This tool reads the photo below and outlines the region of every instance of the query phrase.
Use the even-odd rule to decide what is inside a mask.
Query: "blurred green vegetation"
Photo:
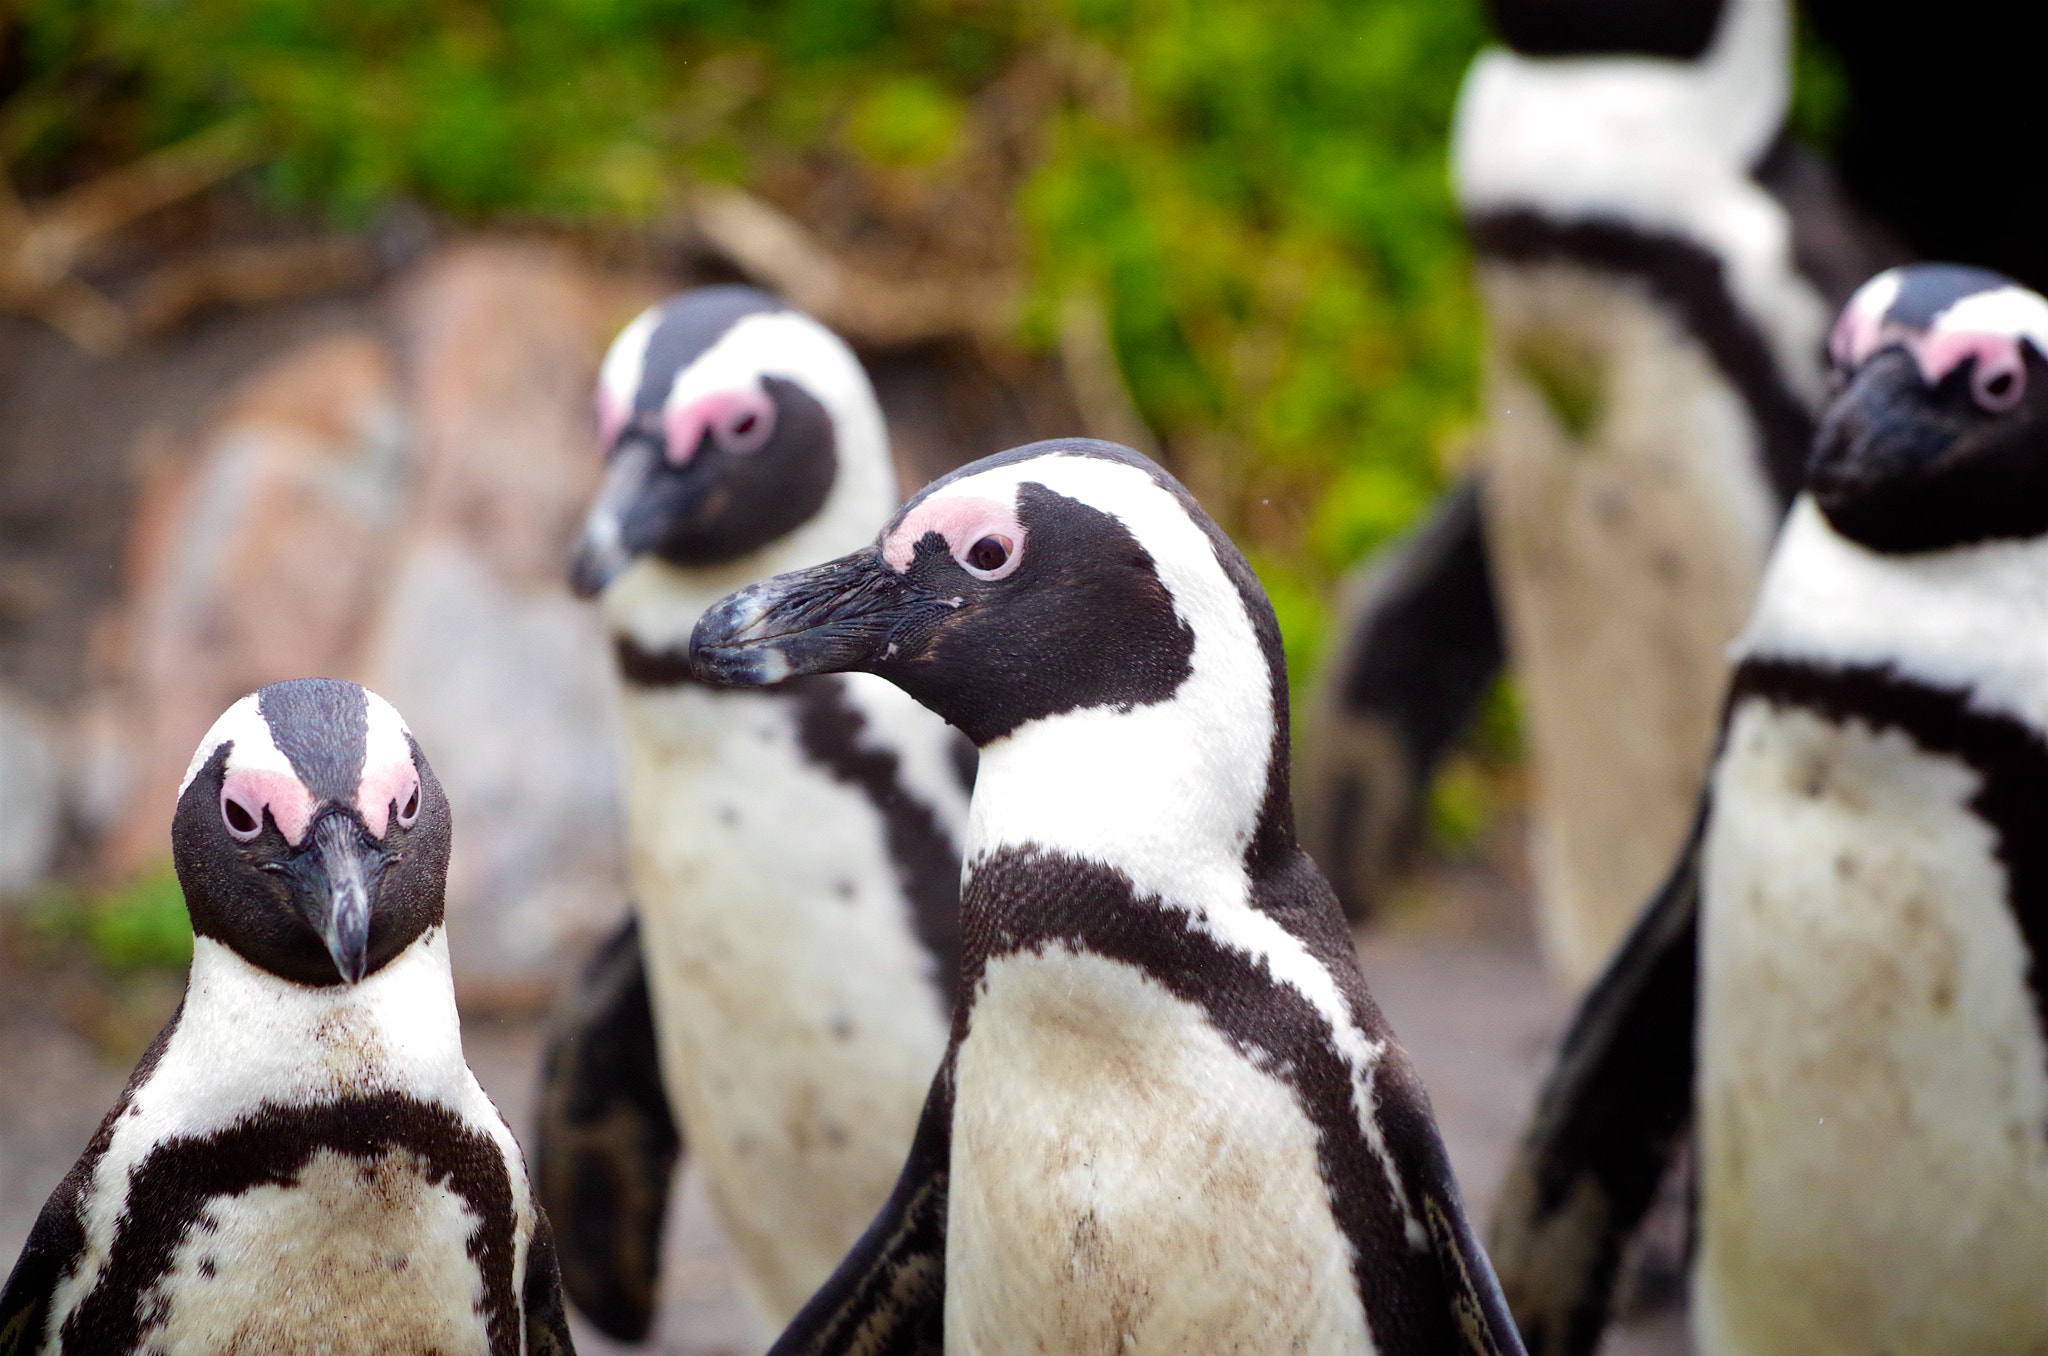
[[[24,912],[31,931],[46,946],[80,948],[101,967],[116,972],[155,970],[183,972],[190,963],[193,935],[181,888],[170,866],[165,866],[112,889],[89,891],[55,885],[29,902]]]
[[[1788,122],[1793,133],[1805,144],[1830,157],[1838,151],[1838,137],[1848,111],[1850,95],[1846,72],[1837,52],[1818,33],[1808,18],[1801,14],[1795,33],[1793,96]]]
[[[1298,669],[1317,652],[1326,587],[1341,569],[1400,529],[1432,494],[1473,413],[1478,322],[1444,164],[1448,121],[1462,71],[1485,34],[1478,0],[1049,0],[181,0],[24,0],[9,23],[0,82],[0,159],[31,196],[225,122],[237,123],[262,148],[261,187],[275,205],[360,225],[399,198],[466,220],[614,227],[658,223],[694,184],[734,182],[772,201],[833,242],[898,256],[908,274],[1005,270],[1024,281],[1013,337],[1027,351],[1056,344],[1062,304],[1078,291],[1100,302],[1132,397],[1176,468],[1251,554],[1272,586]]]

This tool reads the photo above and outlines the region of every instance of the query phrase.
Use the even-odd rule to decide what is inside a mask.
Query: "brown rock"
[[[118,677],[119,749],[95,751],[119,765],[105,862],[115,874],[132,871],[167,853],[167,827],[179,780],[200,737],[226,706],[255,687],[290,676],[351,674],[387,568],[404,496],[405,442],[392,355],[378,339],[361,333],[329,337],[293,351],[251,374],[145,489],[130,538],[128,604],[110,646]]]

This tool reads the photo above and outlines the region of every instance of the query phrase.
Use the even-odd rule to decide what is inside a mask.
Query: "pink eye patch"
[[[1935,331],[1909,344],[1925,381],[1932,387],[1965,362],[1974,359],[1971,382],[1973,400],[1987,412],[2002,413],[2015,407],[2025,395],[2026,369],[2019,341],[2012,336],[1977,330]]]
[[[365,825],[375,838],[384,839],[389,826],[388,820],[395,806],[400,828],[410,828],[416,820],[420,805],[421,790],[417,769],[409,758],[395,761],[364,775],[358,789],[357,809]]]
[[[955,561],[976,577],[988,580],[1002,579],[1013,573],[1021,561],[1026,534],[1011,508],[984,497],[959,496],[929,499],[913,508],[881,544],[884,561],[899,574],[911,567],[917,544],[930,533],[941,535]]]
[[[230,768],[223,781],[220,805],[223,821],[232,836],[241,841],[251,840],[261,832],[266,810],[287,841],[296,847],[303,839],[314,810],[312,796],[297,778],[275,770],[256,768]]]
[[[668,461],[679,466],[690,461],[707,432],[718,449],[730,453],[748,453],[759,450],[772,435],[776,421],[775,405],[762,390],[742,388],[707,394],[667,412],[664,419]]]

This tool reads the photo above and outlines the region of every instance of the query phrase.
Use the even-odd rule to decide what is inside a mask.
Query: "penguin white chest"
[[[1317,1155],[1317,1134],[1289,1088],[1242,1057],[1201,1012],[1134,967],[1090,953],[1055,948],[1000,957],[987,965],[957,1058],[947,1242],[946,1346],[953,1353],[1369,1352],[1372,1348],[1352,1274],[1352,1250],[1334,1222]]]
[[[1995,832],[1969,808],[1981,775],[1959,760],[1926,752],[1906,735],[1750,700],[1735,711],[1714,784],[1715,814],[1704,855],[1699,1123],[1703,1149],[1702,1237],[1694,1320],[1700,1347],[1708,1353],[2044,1351],[2048,1335],[2048,1058],[2026,977],[2030,957],[2008,903]]]
[[[715,1207],[743,1260],[756,1306],[778,1327],[821,1285],[890,1193],[949,1032],[931,955],[920,946],[880,812],[868,796],[805,756],[790,700],[685,691],[632,701],[631,860],[665,1084],[681,1115],[690,1153],[705,1169]]]
[[[287,1183],[261,1185],[208,1202],[179,1240],[155,1293],[163,1317],[146,1337],[142,1349],[167,1355],[293,1351],[348,1356],[404,1351],[458,1356],[491,1350],[484,1312],[484,1285],[468,1249],[481,1220],[423,1161],[402,1149],[368,1161],[322,1149]]]
[[[1760,470],[1759,434],[1739,395],[1669,308],[1653,302],[1641,286],[1566,264],[1509,267],[1495,264],[1481,271],[1493,327],[1488,399],[1496,414],[1488,439],[1486,522],[1533,753],[1537,818],[1535,848],[1541,939],[1550,962],[1575,986],[1590,981],[1660,881],[1690,825],[1701,772],[1711,755],[1726,671],[1725,647],[1739,632],[1753,598],[1778,513]]]

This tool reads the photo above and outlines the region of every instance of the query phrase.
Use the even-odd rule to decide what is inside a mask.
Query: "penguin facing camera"
[[[1691,839],[1670,877],[1574,1019],[1508,1177],[1493,1235],[1503,1281],[1533,1352],[1591,1352],[1603,1330],[1616,1262],[1685,1126],[1692,1124],[1699,1178],[1692,1326],[1701,1353],[2034,1351],[2048,1342],[2048,870],[2048,440],[2048,300],[1983,269],[1924,264],[1882,273],[1857,292],[1832,334],[1835,395],[1735,657],[1716,754]]]
[[[1424,1090],[1363,985],[1335,896],[1293,838],[1284,658],[1271,606],[1243,557],[1178,483],[1142,456],[1111,443],[1041,442],[976,462],[926,487],[868,547],[740,590],[704,614],[690,648],[705,680],[746,686],[809,674],[864,672],[890,680],[968,735],[980,750],[962,886],[963,978],[952,1037],[897,1188],[855,1250],[777,1342],[776,1353],[1086,1351],[1519,1352],[1487,1260],[1468,1227]]]
[[[410,1351],[526,1356],[572,1352],[547,1221],[533,1200],[518,1143],[464,1062],[442,918],[451,818],[441,787],[396,710],[352,683],[314,678],[270,685],[232,705],[203,739],[182,784],[172,827],[173,856],[196,938],[185,1002],[149,1048],[85,1152],[45,1205],[0,1298],[0,1354],[319,1350],[341,1356]]]
[[[1855,217],[1824,165],[1786,138],[1791,42],[1788,0],[1495,1],[1491,8],[1509,47],[1480,53],[1462,87],[1453,132],[1453,175],[1489,323],[1478,468],[1429,525],[1374,565],[1350,591],[1338,629],[1347,639],[1321,684],[1303,791],[1309,842],[1355,913],[1383,892],[1436,765],[1506,657],[1516,675],[1532,774],[1532,863],[1538,937],[1552,972],[1578,986],[1596,973],[1682,840],[1713,735],[1728,643],[1741,627],[1827,393],[1823,354],[1828,318],[1861,280],[1903,256]]]
[[[616,660],[626,730],[629,867],[636,917],[603,947],[559,1014],[544,1073],[536,1181],[560,1233],[565,1289],[602,1330],[628,1341],[645,1337],[655,1314],[662,1225],[674,1167],[686,1147],[703,1172],[753,1305],[772,1332],[822,1283],[889,1193],[946,1042],[957,969],[959,849],[973,757],[956,734],[885,681],[862,675],[807,677],[754,693],[714,689],[692,678],[685,647],[705,607],[737,586],[829,558],[872,538],[899,502],[882,414],[859,360],[823,326],[756,289],[724,285],[684,292],[646,311],[617,337],[602,366],[596,406],[609,464],[571,570],[578,592],[600,597]]]

